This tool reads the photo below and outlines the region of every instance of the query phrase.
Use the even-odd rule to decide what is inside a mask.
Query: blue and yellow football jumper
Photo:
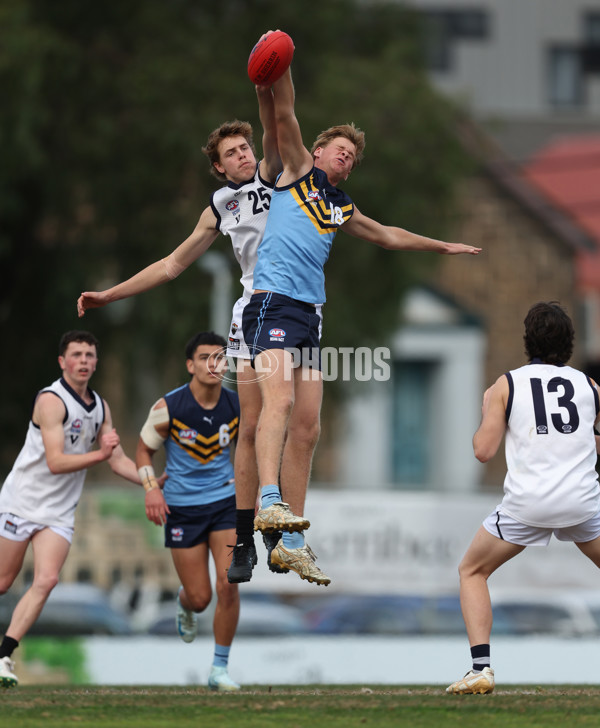
[[[311,171],[292,184],[284,187],[274,187],[270,210],[263,239],[258,249],[258,260],[254,272],[254,290],[267,290],[286,295],[296,300],[314,304],[325,303],[325,284],[323,268],[328,258],[333,240],[340,226],[349,220],[354,212],[354,204],[347,194],[329,183],[325,172],[314,167]]]
[[[238,435],[240,411],[238,394],[222,387],[220,399],[214,409],[205,409],[195,400],[188,383],[170,392],[164,397],[169,411],[169,435],[165,442],[167,479],[164,486],[164,496],[168,505],[181,506],[208,504],[234,495],[233,467],[230,455],[230,445]]]

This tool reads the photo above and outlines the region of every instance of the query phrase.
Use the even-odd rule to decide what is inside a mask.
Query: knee
[[[257,423],[257,418],[250,418],[250,419],[242,417],[240,424],[238,435],[238,448],[240,445],[254,448]]]
[[[203,612],[209,605],[212,597],[212,593],[210,589],[206,590],[206,589],[191,591],[186,590],[186,596],[192,612],[199,613]]]
[[[15,578],[5,576],[0,578],[0,596],[6,594],[10,588]]]
[[[217,599],[221,606],[225,608],[229,608],[238,603],[239,603],[239,591],[236,584],[231,584],[226,581],[219,581],[216,586]]]
[[[42,594],[46,599],[58,583],[59,577],[57,573],[51,572],[43,573],[33,579],[32,588]]]
[[[463,560],[459,565],[458,569],[459,579],[461,583],[471,578],[477,577],[481,577],[486,579],[490,575],[483,572],[483,570],[478,566]]]
[[[289,429],[289,437],[298,444],[308,449],[314,449],[319,439],[321,430],[319,418],[315,420],[303,420],[293,423]]]
[[[263,398],[263,404],[260,419],[263,422],[265,417],[269,419],[274,418],[283,417],[288,418],[292,411],[295,400],[293,390],[280,391],[278,394],[265,392]]]
[[[294,405],[294,396],[286,394],[278,398],[272,402],[269,408],[269,413],[276,416],[289,418]]]

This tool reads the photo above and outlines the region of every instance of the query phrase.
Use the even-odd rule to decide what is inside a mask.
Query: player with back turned
[[[570,317],[557,302],[540,302],[531,307],[525,319],[525,347],[528,364],[504,374],[484,393],[481,424],[473,438],[474,453],[478,460],[485,463],[495,455],[504,437],[507,463],[503,500],[483,522],[459,565],[461,605],[471,650],[472,670],[448,687],[446,692],[456,694],[482,694],[494,691],[495,678],[490,661],[490,637],[492,625],[492,610],[487,580],[501,566],[529,546],[547,546],[553,533],[558,540],[572,542],[595,564],[600,568],[600,489],[596,467],[599,439],[593,429],[600,418],[600,400],[597,384],[582,372],[567,365],[573,351],[574,331]]]

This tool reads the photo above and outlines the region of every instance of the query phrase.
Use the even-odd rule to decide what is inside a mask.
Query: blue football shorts
[[[235,529],[236,515],[235,496],[233,495],[227,498],[204,505],[186,506],[175,506],[169,505],[170,512],[167,516],[167,521],[164,527],[165,531],[165,548],[189,548],[208,541],[211,532],[231,529]]]
[[[253,366],[256,357],[260,352],[275,349],[281,349],[292,352],[294,359],[294,366],[306,366],[320,371],[321,367],[320,347],[319,343],[321,320],[318,307],[311,304],[296,300],[285,295],[271,292],[254,293],[243,312],[242,325],[245,340],[250,350]]]

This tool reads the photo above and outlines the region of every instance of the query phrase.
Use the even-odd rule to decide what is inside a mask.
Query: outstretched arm
[[[78,316],[82,317],[88,309],[102,307],[114,301],[133,296],[153,288],[175,278],[193,262],[199,258],[210,246],[217,236],[218,232],[216,228],[217,221],[211,208],[207,207],[202,214],[192,234],[183,242],[167,257],[151,264],[129,279],[106,290],[98,292],[83,292],[77,302]]]
[[[484,393],[482,408],[482,421],[473,438],[473,447],[476,458],[483,463],[487,462],[496,454],[506,430],[506,408],[508,400],[509,390],[508,380],[504,374]]]
[[[303,144],[300,126],[295,114],[294,105],[295,96],[290,68],[288,68],[281,78],[274,83],[272,87],[273,91],[274,107],[279,152],[283,163],[283,172],[280,181],[281,187],[289,184],[305,174],[313,167],[313,161],[312,156]]]
[[[262,178],[274,184],[278,174],[282,171],[283,166],[278,147],[273,95],[270,87],[264,86],[255,86],[256,90],[259,108],[259,114],[263,130],[262,144],[263,156],[260,166],[260,173]]]
[[[341,227],[344,231],[355,237],[361,238],[389,250],[426,251],[449,255],[462,254],[476,255],[481,252],[481,248],[463,244],[449,243],[419,235],[398,227],[384,225],[362,214],[355,208],[353,216]]]

